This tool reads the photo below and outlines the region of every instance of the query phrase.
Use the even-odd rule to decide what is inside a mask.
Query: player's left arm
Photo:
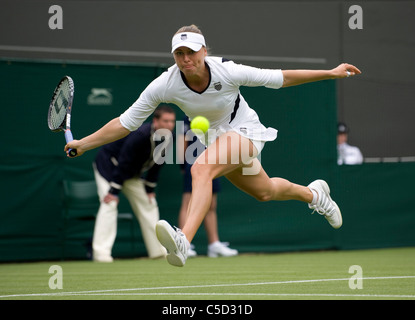
[[[338,66],[330,70],[284,70],[282,71],[284,79],[283,82],[283,87],[293,86],[302,84],[310,82],[332,79],[338,79],[356,75],[362,73],[359,69],[353,65],[345,63],[343,63]]]

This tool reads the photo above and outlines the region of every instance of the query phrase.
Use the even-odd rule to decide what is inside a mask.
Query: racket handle
[[[74,140],[73,137],[72,132],[68,129],[66,130],[65,131],[65,138],[67,143],[68,143]],[[71,147],[68,151],[69,156],[71,157],[75,157],[77,154],[77,150],[75,149],[71,149]]]

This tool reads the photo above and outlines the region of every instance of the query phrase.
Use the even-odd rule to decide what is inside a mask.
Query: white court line
[[[113,289],[82,291],[64,292],[43,293],[23,294],[0,295],[0,298],[25,297],[55,296],[92,295],[119,295],[124,292],[133,291],[165,290],[174,289],[182,289],[205,288],[226,287],[249,286],[274,285],[283,284],[311,283],[320,282],[345,281],[349,281],[351,278],[338,278],[336,279],[322,279],[300,280],[295,280],[271,282],[257,282],[253,283],[225,284],[197,285],[185,286],[172,286],[158,287],[136,288]],[[386,276],[384,277],[363,277],[362,280],[378,280],[401,279],[414,279],[415,276]],[[154,295],[177,295],[178,293],[153,293]],[[134,293],[137,295],[151,295],[151,293]],[[235,293],[231,295],[244,295],[246,294]],[[188,295],[197,295],[197,293],[188,293]],[[415,297],[415,296],[409,295],[409,297]],[[185,295],[185,293],[179,293],[180,294]],[[210,294],[202,294],[206,296]],[[268,294],[260,294],[264,296]]]
[[[147,292],[145,293],[141,292],[139,293],[96,293],[78,294],[76,295],[91,296],[152,296],[277,296],[283,297],[286,296],[313,297],[358,297],[381,298],[415,298],[415,295],[392,295],[364,294],[334,294],[324,293],[320,294],[316,293],[259,293],[196,293],[184,293],[178,292],[166,293],[168,292],[154,293]]]

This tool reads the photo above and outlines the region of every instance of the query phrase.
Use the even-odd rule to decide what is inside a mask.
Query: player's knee
[[[207,181],[208,179],[212,180],[212,178],[210,172],[210,171],[207,166],[201,165],[195,162],[191,168],[191,172],[192,180],[195,181],[201,180],[202,181]]]

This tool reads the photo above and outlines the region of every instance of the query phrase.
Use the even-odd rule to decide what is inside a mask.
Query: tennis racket
[[[64,131],[65,135],[66,142],[68,143],[73,140],[73,136],[70,128],[71,112],[74,93],[74,85],[73,81],[70,76],[66,76],[61,79],[58,85],[55,89],[50,103],[48,114],[48,124],[50,131],[55,132]],[[68,153],[70,157],[74,157],[78,154],[76,149],[69,149]]]

